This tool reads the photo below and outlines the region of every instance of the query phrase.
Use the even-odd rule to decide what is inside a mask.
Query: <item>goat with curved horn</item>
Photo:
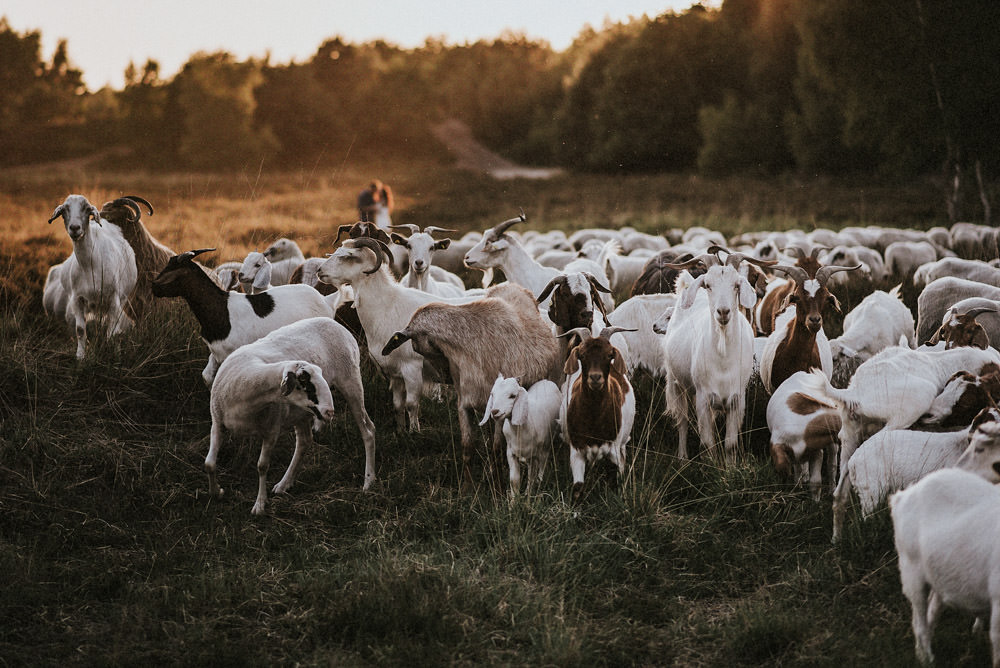
[[[522,222],[526,222],[526,215],[521,207],[519,216],[517,217],[506,220],[496,225],[493,229],[494,233],[498,236],[502,234],[513,225]]]
[[[845,271],[853,271],[861,268],[861,264],[849,267],[847,266],[842,266],[828,265],[820,268],[816,273],[816,280],[824,287],[832,274]]]
[[[373,274],[381,268],[385,257],[391,258],[391,252],[386,244],[380,240],[368,237],[359,237],[354,239],[354,247],[368,248],[373,251],[376,257],[376,264],[372,269],[363,271],[366,274]]]

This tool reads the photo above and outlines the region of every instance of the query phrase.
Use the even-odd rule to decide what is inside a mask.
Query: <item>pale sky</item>
[[[161,77],[171,79],[195,51],[228,51],[241,60],[270,54],[273,65],[307,61],[326,39],[339,35],[347,41],[359,43],[380,38],[408,49],[423,44],[427,36],[442,37],[449,45],[496,38],[506,29],[523,33],[529,38],[546,40],[557,50],[565,50],[586,24],[599,29],[607,18],[616,23],[645,14],[651,18],[670,10],[682,11],[693,3],[689,0],[423,0],[378,0],[368,3],[356,0],[5,0],[0,7],[0,16],[6,16],[12,29],[19,33],[41,31],[43,60],[49,61],[59,39],[67,39],[70,61],[83,72],[88,89],[95,90],[107,84],[119,90],[123,85],[124,71],[130,61],[141,67],[149,58],[159,62]],[[721,1],[708,1],[705,6],[718,6]]]

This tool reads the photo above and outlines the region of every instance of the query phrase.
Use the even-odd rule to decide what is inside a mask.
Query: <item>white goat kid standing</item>
[[[407,238],[395,232],[390,235],[392,242],[407,249],[408,271],[399,282],[403,285],[444,297],[459,297],[465,294],[465,285],[458,276],[434,266],[433,261],[434,254],[438,251],[447,249],[451,243],[450,239],[435,240],[431,234],[439,232],[455,232],[452,230],[429,225],[421,232],[418,226],[411,224],[389,226],[394,229],[408,229],[411,235]]]
[[[733,253],[724,264],[716,264],[696,279],[684,290],[668,324],[663,341],[666,410],[678,427],[678,458],[688,458],[687,438],[690,401],[693,394],[702,448],[712,450],[716,447],[715,420],[718,413],[724,414],[726,423],[724,442],[727,458],[735,459],[740,427],[744,418],[746,402],[745,392],[753,370],[754,344],[752,327],[739,310],[752,308],[758,299],[754,288],[737,268],[743,257]]]
[[[527,493],[531,492],[536,480],[541,483],[552,448],[552,442],[558,430],[558,420],[562,395],[558,387],[554,382],[544,379],[537,381],[527,389],[521,386],[517,378],[506,378],[500,373],[494,383],[480,426],[484,426],[489,419],[502,420],[502,429],[507,445],[507,458],[509,466],[510,495],[515,495],[520,491],[521,475],[521,464],[526,467]]]
[[[115,335],[130,328],[134,323],[124,310],[125,304],[135,287],[138,275],[134,252],[116,225],[102,226],[99,210],[82,195],[72,194],[54,210],[49,223],[61,216],[68,234],[73,243],[73,252],[57,272],[66,301],[65,317],[75,325],[77,344],[76,358],[81,359],[85,356],[87,337],[86,327],[89,319],[97,319],[109,335]],[[90,226],[91,219],[97,223],[97,227]]]

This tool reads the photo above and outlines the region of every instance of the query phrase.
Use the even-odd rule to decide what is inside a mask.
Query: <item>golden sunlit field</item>
[[[563,175],[549,181],[499,180],[451,168],[445,155],[415,163],[368,165],[345,158],[342,164],[280,174],[258,165],[236,174],[172,174],[104,169],[102,161],[0,170],[0,593],[0,662],[6,665],[624,665],[735,666],[914,665],[909,606],[900,591],[890,520],[884,509],[864,524],[852,511],[842,545],[830,546],[831,507],[780,481],[762,452],[767,439],[759,395],[748,401],[747,454],[738,465],[722,470],[708,461],[678,462],[673,456],[676,435],[662,414],[662,386],[648,377],[636,379],[638,412],[629,452],[631,474],[620,489],[611,475],[596,475],[591,492],[577,508],[569,504],[569,468],[561,449],[537,495],[511,502],[483,486],[473,494],[459,493],[458,424],[453,402],[424,400],[421,434],[396,433],[387,384],[368,361],[362,364],[368,410],[377,427],[376,483],[370,493],[360,492],[363,454],[357,429],[336,393],[337,415],[306,458],[292,493],[272,496],[267,516],[251,517],[259,443],[229,441],[219,459],[223,500],[209,499],[203,465],[209,433],[208,392],[199,376],[208,352],[184,303],[166,304],[119,339],[95,342],[91,355],[78,363],[69,329],[41,312],[41,289],[48,268],[72,251],[63,226],[44,222],[69,193],[81,193],[97,205],[125,193],[143,196],[156,208],[144,221],[154,235],[177,251],[214,246],[208,264],[237,259],[283,235],[297,240],[307,255],[331,252],[337,226],[356,221],[355,194],[374,176],[387,181],[397,194],[394,222],[480,231],[525,209],[530,229],[631,225],[649,233],[700,224],[731,234],[750,230],[874,223],[925,228],[943,222],[943,201],[933,184],[878,185],[812,179],[710,180],[683,175]],[[936,654],[949,665],[984,665],[990,656],[987,635],[970,633],[970,617],[946,611],[934,638]],[[276,449],[270,475],[275,481],[290,457],[290,435]]]

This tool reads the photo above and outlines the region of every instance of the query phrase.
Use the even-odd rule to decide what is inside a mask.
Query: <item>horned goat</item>
[[[408,263],[408,270],[399,282],[403,285],[444,297],[462,297],[465,293],[465,285],[458,276],[434,266],[433,259],[437,251],[447,249],[452,241],[447,238],[438,240],[433,237],[434,233],[455,231],[430,225],[421,232],[417,225],[390,225],[392,229],[409,229],[410,234],[409,238],[395,232],[389,235],[393,243],[407,249]]]
[[[570,464],[573,481],[573,502],[579,501],[582,495],[587,464],[606,457],[616,465],[620,479],[625,474],[625,449],[630,437],[635,415],[635,397],[633,389],[625,375],[626,367],[624,357],[610,342],[611,336],[620,329],[613,327],[602,330],[597,337],[592,336],[589,327],[573,331],[583,340],[571,350],[564,367],[567,378],[564,387],[564,398],[560,412],[560,421],[564,441],[570,445]]]
[[[137,271],[134,252],[117,225],[102,226],[100,212],[83,195],[73,194],[57,207],[49,219],[49,223],[61,216],[67,233],[73,244],[73,251],[57,273],[66,299],[67,310],[63,315],[68,319],[71,314],[77,342],[76,358],[81,359],[85,356],[88,320],[96,319],[110,336],[128,330],[134,323],[125,311],[125,306],[136,285]],[[91,225],[91,218],[97,225]]]
[[[977,375],[963,370],[954,373],[917,424],[922,427],[940,430],[966,425],[983,409],[994,406],[1000,398],[1000,367],[991,363],[985,365]]]
[[[408,342],[436,368],[441,376],[450,379],[456,390],[463,459],[463,488],[468,489],[472,486],[471,465],[475,416],[487,403],[494,379],[499,375],[518,378],[524,386],[545,378],[555,381],[561,380],[560,347],[547,322],[541,315],[531,291],[514,284],[506,283],[487,290],[486,297],[463,304],[429,303],[416,310],[405,327],[390,338],[381,353],[384,357]],[[498,445],[495,434],[494,447]]]
[[[196,256],[215,249],[198,249],[173,256],[152,283],[152,291],[155,297],[180,297],[185,300],[201,327],[201,336],[209,348],[210,356],[202,375],[206,385],[211,386],[219,366],[232,352],[241,346],[256,340],[280,327],[305,318],[321,316],[334,318],[333,308],[328,300],[313,289],[303,285],[278,286],[258,295],[248,295],[222,290],[193,260]]]
[[[678,426],[678,457],[687,458],[687,438],[690,402],[693,395],[702,448],[713,450],[715,445],[715,419],[718,412],[725,416],[725,451],[729,460],[735,457],[746,404],[745,391],[753,370],[754,352],[753,333],[749,322],[739,312],[739,308],[752,308],[758,298],[754,288],[739,270],[742,254],[731,254],[725,264],[716,264],[685,289],[667,327],[663,342],[666,410]]]
[[[797,371],[805,371],[815,367],[822,369],[828,378],[832,377],[833,367],[830,345],[823,328],[823,311],[830,308],[840,313],[839,302],[826,286],[829,279],[834,273],[857,270],[861,265],[851,267],[830,265],[819,267],[812,276],[799,266],[775,264],[770,268],[788,274],[792,279],[792,288],[778,311],[782,313],[775,322],[774,330],[768,339],[759,363],[760,377],[766,392],[771,393],[786,379]]]
[[[518,494],[521,486],[521,466],[524,465],[527,479],[527,493],[531,492],[536,481],[541,482],[551,453],[553,440],[558,430],[558,421],[562,395],[556,383],[546,379],[539,380],[526,389],[522,386],[517,378],[506,378],[500,373],[493,385],[480,426],[484,426],[489,419],[500,421],[507,446],[507,458],[509,469],[509,490],[511,495]]]
[[[151,290],[152,280],[175,252],[152,236],[141,220],[141,206],[145,206],[149,216],[153,215],[153,207],[146,199],[132,195],[127,195],[102,204],[101,218],[117,226],[133,250],[137,269],[136,285],[129,299],[129,307],[134,318],[140,318],[154,299]]]
[[[227,357],[220,366],[211,390],[210,407],[212,422],[209,451],[205,461],[211,495],[219,499],[223,493],[217,482],[217,458],[226,430],[241,436],[263,438],[258,463],[258,493],[251,513],[256,515],[264,513],[267,502],[266,480],[273,447],[284,426],[289,423],[294,427],[296,438],[294,453],[284,476],[273,488],[274,493],[287,492],[293,484],[302,458],[313,442],[311,431],[333,418],[334,408],[330,385],[336,387],[346,400],[360,432],[365,450],[365,465],[363,489],[367,490],[374,480],[375,428],[365,409],[358,347],[353,337],[344,327],[326,316],[303,320],[284,326],[257,340],[244,345]]]
[[[354,293],[354,309],[365,335],[370,356],[387,376],[392,394],[397,430],[404,431],[408,427],[410,431],[420,432],[420,397],[424,387],[425,377],[429,379],[434,375],[423,358],[409,345],[387,354],[381,352],[394,333],[403,328],[420,306],[444,299],[418,289],[403,286],[390,274],[385,260],[391,259],[389,248],[378,240],[365,237],[358,237],[344,242],[326,261],[320,268],[317,275],[321,281],[339,287],[349,285]],[[464,297],[457,301],[462,302],[470,301],[474,297]]]
[[[1000,301],[1000,287],[995,287],[975,281],[951,277],[942,277],[931,282],[919,294],[917,300],[917,342],[921,345],[929,340],[942,324],[948,311],[961,302],[965,302],[967,306],[981,306]],[[978,320],[986,331],[993,347],[1000,345],[1000,314],[984,313]],[[982,300],[975,303],[965,300]],[[964,308],[956,312],[964,312]]]

